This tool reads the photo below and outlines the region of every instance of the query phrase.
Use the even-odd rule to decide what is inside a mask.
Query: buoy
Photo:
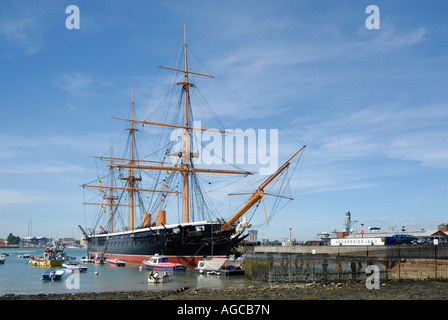
[[[94,275],[98,275],[99,274],[97,270],[96,272],[95,270]]]

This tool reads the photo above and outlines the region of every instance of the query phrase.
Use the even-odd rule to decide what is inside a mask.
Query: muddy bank
[[[447,300],[448,294],[448,281],[418,280],[420,281],[390,281],[381,283],[379,289],[367,289],[365,283],[336,283],[322,284],[318,283],[286,284],[269,284],[262,286],[251,286],[244,288],[209,289],[189,288],[185,287],[170,291],[149,291],[127,292],[92,293],[54,294],[20,295],[9,294],[0,297],[0,300],[235,300],[361,300]]]

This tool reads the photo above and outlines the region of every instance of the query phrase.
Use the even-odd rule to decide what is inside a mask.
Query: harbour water
[[[73,249],[69,248],[64,250],[67,256],[76,257],[75,261],[86,265],[89,269],[84,273],[72,273],[66,272],[61,281],[41,281],[42,273],[49,268],[30,265],[27,259],[17,257],[21,254],[30,254],[36,256],[41,255],[45,248],[0,248],[0,254],[5,253],[10,255],[6,257],[5,264],[0,265],[0,296],[7,294],[25,295],[32,294],[76,293],[95,292],[109,292],[163,290],[176,290],[182,287],[220,289],[228,287],[241,288],[250,285],[256,285],[262,283],[250,280],[243,276],[213,276],[201,275],[193,270],[179,271],[172,274],[169,281],[162,283],[154,284],[147,281],[148,270],[144,268],[143,264],[131,264],[127,263],[125,267],[116,267],[105,264],[99,265],[91,263],[82,263],[81,258],[86,254],[86,249]],[[56,270],[62,267],[51,267]]]

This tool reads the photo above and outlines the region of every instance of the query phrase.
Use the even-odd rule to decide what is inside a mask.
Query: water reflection
[[[106,264],[101,265],[90,263],[82,263],[88,267],[88,272],[73,274],[66,272],[61,281],[41,281],[42,273],[49,268],[34,266],[27,263],[27,259],[19,258],[18,255],[26,252],[38,256],[44,249],[38,249],[2,249],[9,254],[4,265],[0,265],[0,295],[11,293],[18,294],[33,294],[103,292],[128,291],[143,291],[174,290],[185,287],[194,288],[201,288],[220,289],[229,287],[242,288],[249,285],[266,284],[258,281],[251,281],[244,276],[202,275],[192,269],[185,271],[177,271],[172,274],[167,282],[159,283],[148,283],[147,278],[149,272],[140,264],[133,264],[129,263],[124,267],[117,267]],[[82,249],[65,249],[67,255],[76,257],[76,261],[81,262],[81,258],[86,252]],[[74,276],[80,277],[74,280]]]

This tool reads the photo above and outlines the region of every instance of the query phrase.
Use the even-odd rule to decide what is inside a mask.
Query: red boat
[[[109,265],[118,266],[123,266],[123,268],[126,264],[125,262],[117,259],[107,259],[106,261]]]

